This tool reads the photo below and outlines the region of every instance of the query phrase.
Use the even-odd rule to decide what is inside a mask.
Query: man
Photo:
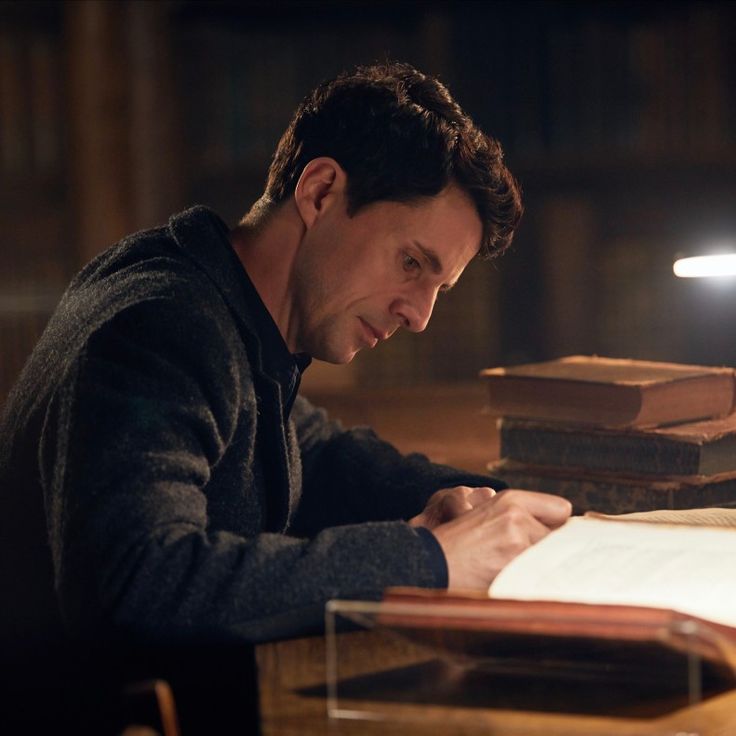
[[[42,640],[62,620],[68,631],[94,638],[124,632],[161,641],[197,640],[260,641],[319,629],[326,600],[333,597],[376,598],[389,585],[484,589],[507,562],[565,520],[571,508],[562,498],[520,491],[493,492],[501,483],[431,463],[421,456],[403,457],[367,429],[343,430],[297,394],[300,374],[312,357],[343,364],[403,328],[419,332],[427,326],[438,292],[452,288],[473,256],[499,254],[509,243],[522,211],[517,185],[503,164],[500,146],[480,132],[438,81],[402,64],[362,68],[321,85],[302,103],[276,150],[264,195],[231,233],[213,213],[201,207],[174,216],[166,227],[129,237],[94,260],[72,282],[9,398],[2,422],[0,486],[4,495],[4,584],[18,614],[12,624],[19,641]]]

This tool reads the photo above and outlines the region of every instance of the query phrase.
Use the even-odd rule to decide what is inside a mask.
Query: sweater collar
[[[257,351],[260,369],[277,380],[285,388],[290,385],[291,390],[284,391],[285,397],[294,391],[294,369],[300,374],[311,362],[311,358],[304,354],[291,355],[277,327],[231,244],[229,238],[229,229],[224,221],[210,209],[199,205],[171,217],[169,227],[172,236],[189,257],[193,259],[215,284],[237,319],[249,334],[257,337]]]

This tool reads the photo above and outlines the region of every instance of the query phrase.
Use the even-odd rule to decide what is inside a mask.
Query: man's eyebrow
[[[443,272],[443,265],[439,257],[435,251],[417,241],[412,241],[415,246],[422,254],[429,264],[431,269],[434,274],[438,275]],[[442,291],[448,291],[454,286],[456,282],[448,284],[444,284],[441,288]]]
[[[443,267],[439,257],[435,251],[417,241],[413,241],[414,244],[428,262],[432,271],[438,275],[442,273]]]

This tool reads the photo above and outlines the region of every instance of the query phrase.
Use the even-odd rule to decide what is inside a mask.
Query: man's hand
[[[433,530],[439,525],[452,520],[472,510],[495,495],[496,491],[489,487],[479,487],[457,486],[457,487],[439,490],[430,497],[423,511],[408,522],[411,526],[417,527],[421,526]]]
[[[553,529],[562,525],[571,514],[571,503],[564,498],[548,494],[521,490],[505,490],[482,501],[466,512],[431,528],[445,554],[448,567],[449,589],[477,589],[486,590],[501,569],[520,553],[544,537]],[[430,512],[431,501],[422,514],[411,522]],[[451,504],[455,509],[456,501]]]

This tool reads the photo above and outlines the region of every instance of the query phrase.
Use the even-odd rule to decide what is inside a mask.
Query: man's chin
[[[339,365],[344,365],[348,364],[352,361],[359,351],[357,350],[345,356],[330,362]]]
[[[322,357],[323,356],[313,356],[325,362],[337,365],[345,365],[351,362],[358,353],[360,349],[356,349],[346,353],[331,353]]]

